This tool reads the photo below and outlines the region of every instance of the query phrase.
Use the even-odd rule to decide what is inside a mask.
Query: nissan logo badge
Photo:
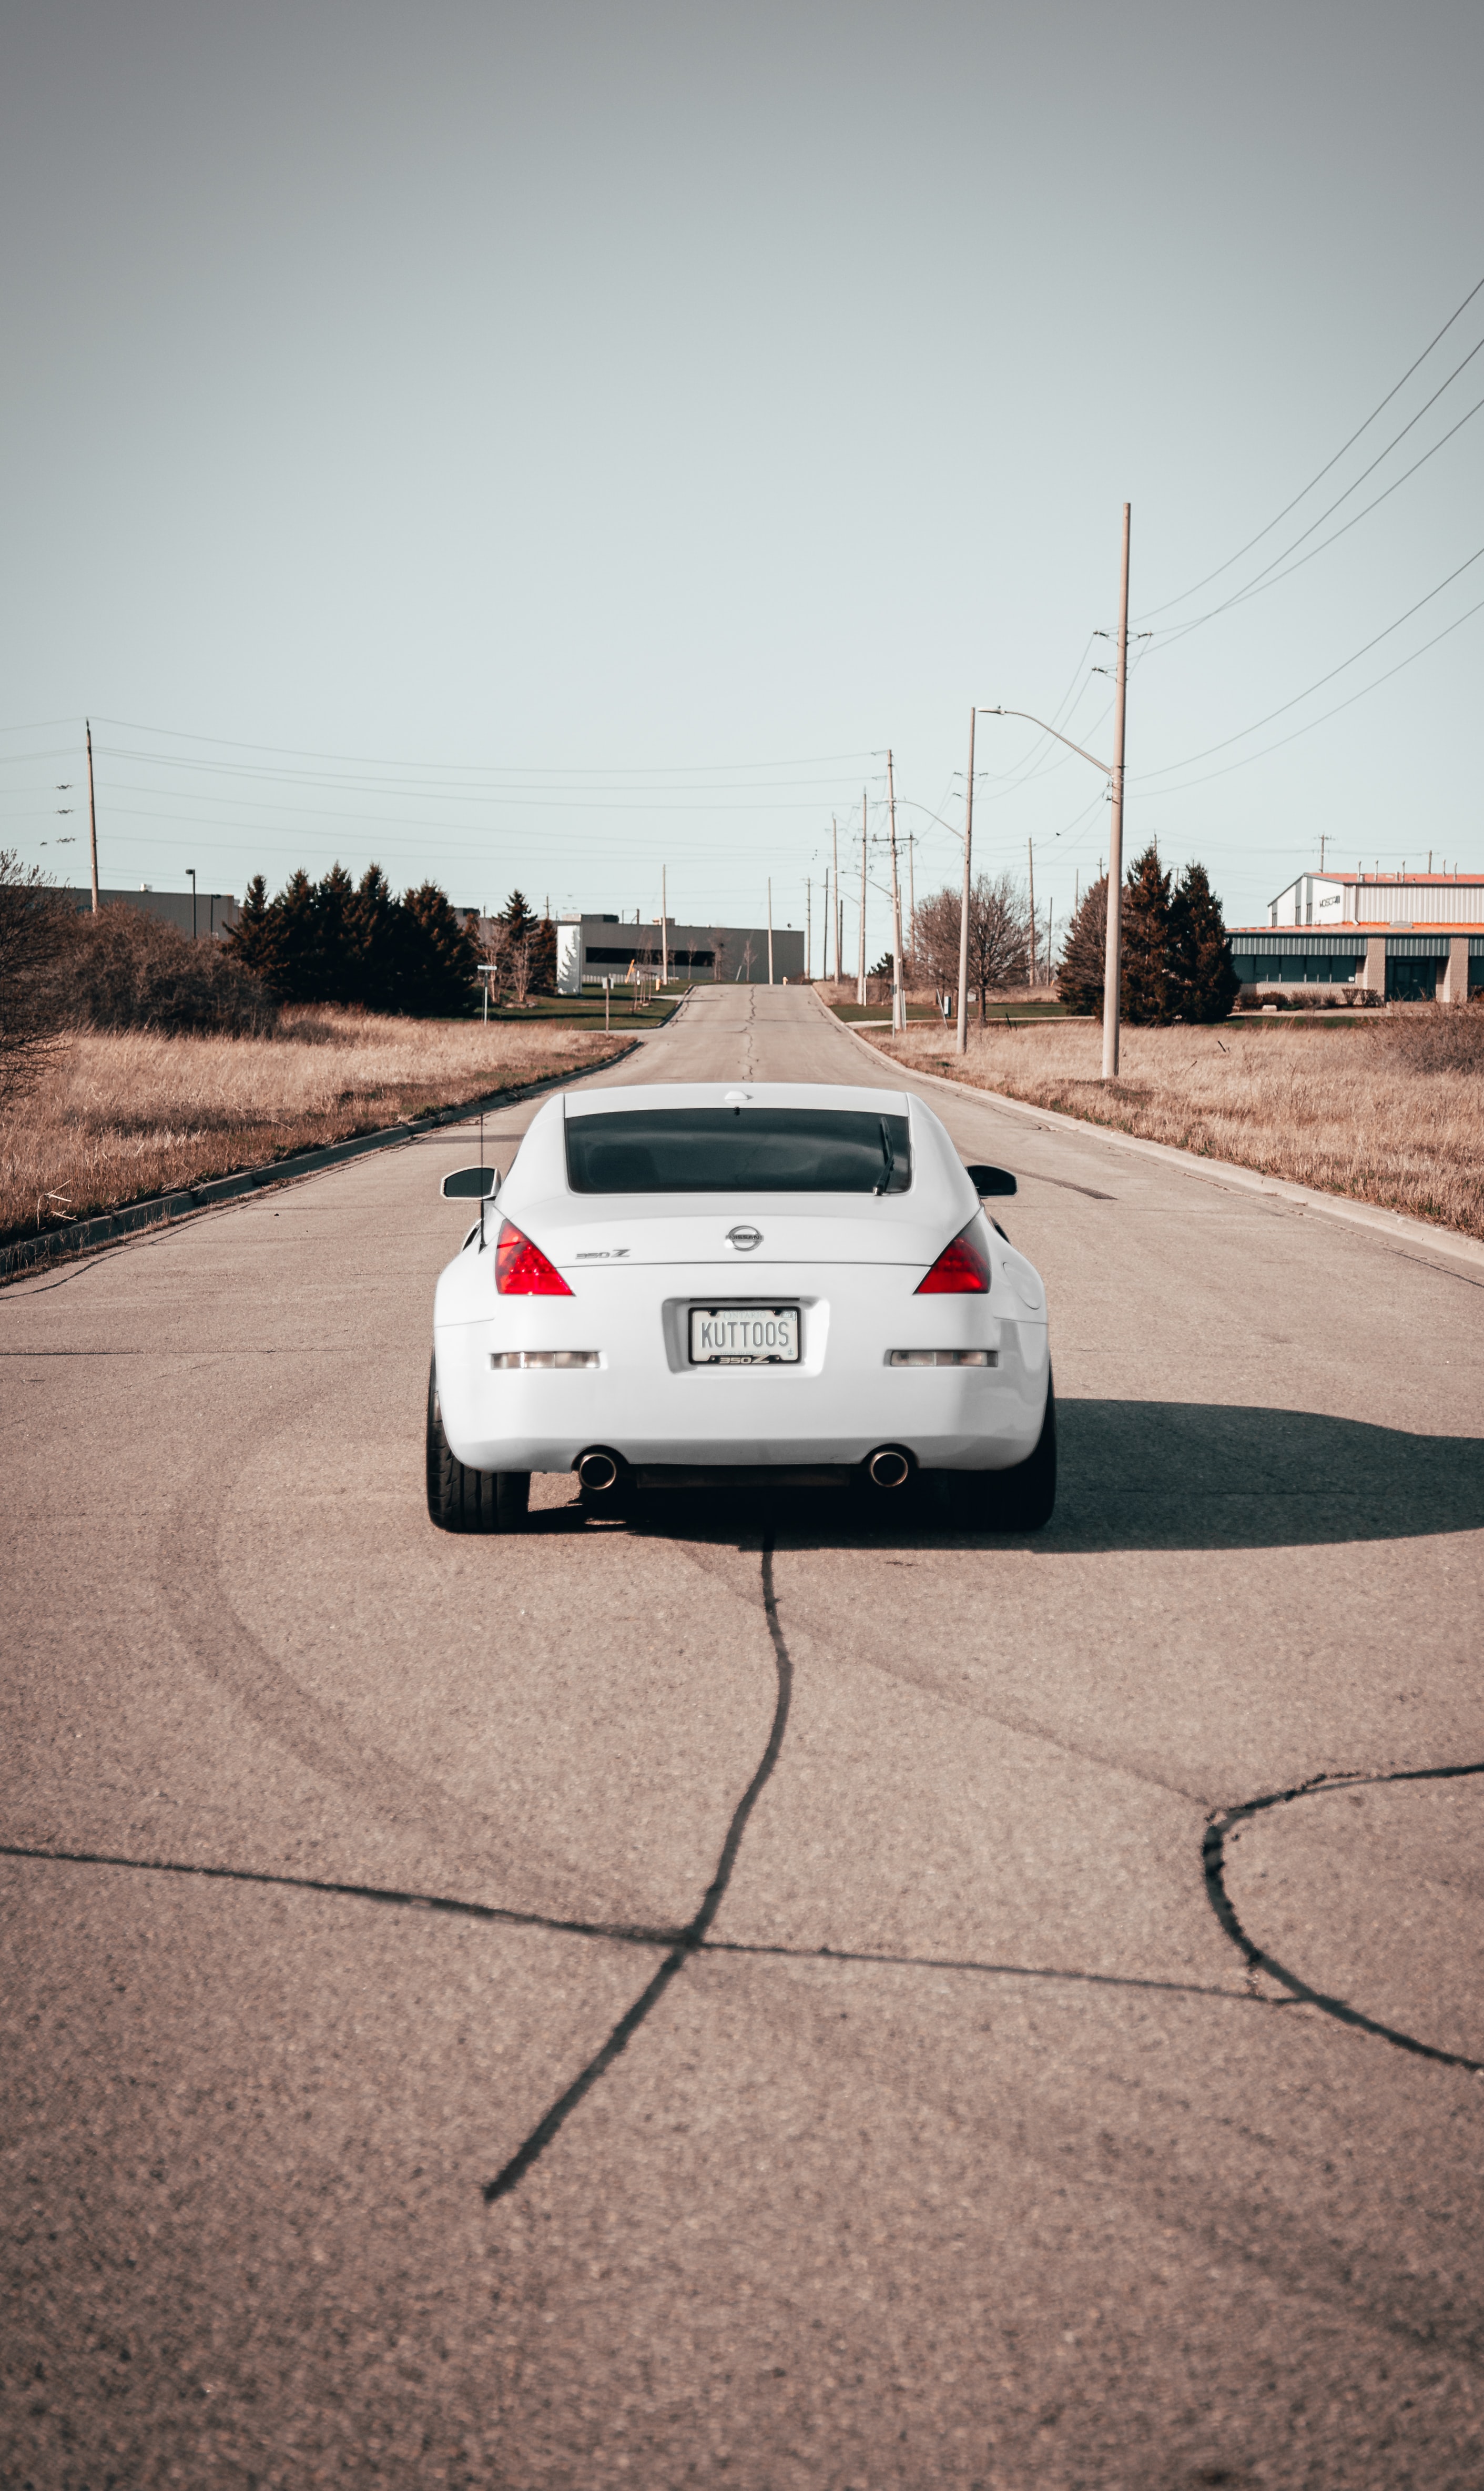
[[[754,1249],[763,1242],[761,1230],[747,1224],[739,1224],[727,1231],[727,1241],[740,1252],[749,1252]]]

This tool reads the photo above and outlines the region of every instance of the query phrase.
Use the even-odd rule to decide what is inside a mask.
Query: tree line
[[[1160,865],[1155,841],[1130,866],[1122,890],[1120,1017],[1131,1024],[1209,1023],[1228,1018],[1239,993],[1221,907],[1203,865],[1187,865],[1177,883]],[[1104,1001],[1108,890],[1106,874],[1089,890],[1067,931],[1060,963],[1059,985],[1062,1002],[1072,1013],[1101,1015]]]
[[[1196,863],[1185,867],[1177,884],[1161,865],[1153,841],[1129,869],[1122,894],[1120,1018],[1130,1023],[1208,1022],[1227,1018],[1239,992],[1219,900],[1211,891],[1206,867]],[[969,986],[977,993],[979,1019],[985,1019],[988,994],[1026,985],[1033,956],[1031,912],[1024,888],[1008,874],[977,876],[971,889],[969,919]],[[1084,895],[1066,932],[1058,966],[1059,998],[1071,1013],[1099,1015],[1103,1007],[1108,882],[1105,874]],[[961,894],[949,886],[918,904],[903,968],[908,985],[956,991],[959,969]],[[889,979],[892,963],[887,953],[870,974]]]
[[[509,994],[516,1003],[555,989],[555,927],[537,918],[517,889],[481,942],[475,925],[452,907],[441,886],[428,880],[396,897],[379,865],[370,865],[357,884],[338,863],[317,883],[301,869],[271,898],[263,875],[252,877],[237,921],[222,941],[229,954],[282,1002],[329,1004],[412,1017],[466,1018],[480,1008],[480,963],[488,962],[493,998]]]

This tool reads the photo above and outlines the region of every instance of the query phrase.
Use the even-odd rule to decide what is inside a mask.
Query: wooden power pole
[[[89,799],[92,911],[95,915],[100,911],[100,894],[93,752],[90,722],[85,720]]]
[[[1131,505],[1123,505],[1120,616],[1118,635],[1114,761],[1111,775],[1110,843],[1108,863],[1102,1079],[1111,1080],[1118,1076],[1120,1044],[1121,869],[1124,776]]]
[[[834,938],[835,982],[839,982],[843,977],[843,961],[841,955],[843,919],[840,900],[837,820],[831,815],[834,907]]]
[[[1037,945],[1033,873],[1033,842],[1028,839],[1030,917],[1031,940],[1030,964],[1030,982],[1033,989],[1036,982]]]
[[[968,771],[966,786],[966,809],[959,947],[959,965],[956,1038],[956,1049],[960,1056],[967,1053],[968,1024],[968,988],[972,874],[972,836],[975,763],[975,710],[972,705]]]
[[[903,953],[901,902],[895,825],[893,757],[889,747],[887,753],[887,770],[888,824],[891,873],[892,931],[892,1032],[904,1031],[906,1026],[906,1006],[903,988]]]
[[[858,947],[858,1005],[864,1007],[867,999],[866,906],[867,902],[867,793],[862,789],[861,839],[861,889]]]

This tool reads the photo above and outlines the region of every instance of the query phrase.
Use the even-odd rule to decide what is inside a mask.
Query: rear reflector
[[[990,1269],[986,1253],[974,1233],[975,1222],[971,1221],[944,1249],[918,1285],[916,1294],[986,1294],[990,1285]]]
[[[509,1220],[504,1220],[500,1230],[495,1256],[496,1289],[500,1295],[569,1296],[573,1292],[544,1253]]]
[[[998,1351],[981,1348],[965,1349],[896,1349],[887,1353],[887,1363],[893,1367],[994,1367],[998,1365]]]
[[[520,1370],[595,1369],[600,1365],[600,1354],[595,1351],[524,1350],[491,1354],[490,1364],[497,1371]]]

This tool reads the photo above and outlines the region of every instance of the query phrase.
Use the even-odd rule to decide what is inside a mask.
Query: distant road
[[[471,1138],[449,1130],[0,1292],[5,1394],[4,2164],[14,2231],[0,2481],[56,2485],[740,2486],[1475,2486],[1481,2477],[1483,1775],[1484,1288],[1443,1259],[937,1088],[926,1094],[965,1155],[1017,1170],[1004,1223],[1048,1277],[1064,1462],[1057,1522],[1038,1540],[982,1542],[826,1497],[676,1499],[634,1527],[583,1521],[567,1480],[539,1480],[527,1537],[454,1540],[427,1525],[420,1473],[432,1283],[462,1229],[436,1187]],[[870,1078],[865,1059],[806,990],[716,988],[598,1080]],[[493,1120],[507,1165],[538,1101]]]

